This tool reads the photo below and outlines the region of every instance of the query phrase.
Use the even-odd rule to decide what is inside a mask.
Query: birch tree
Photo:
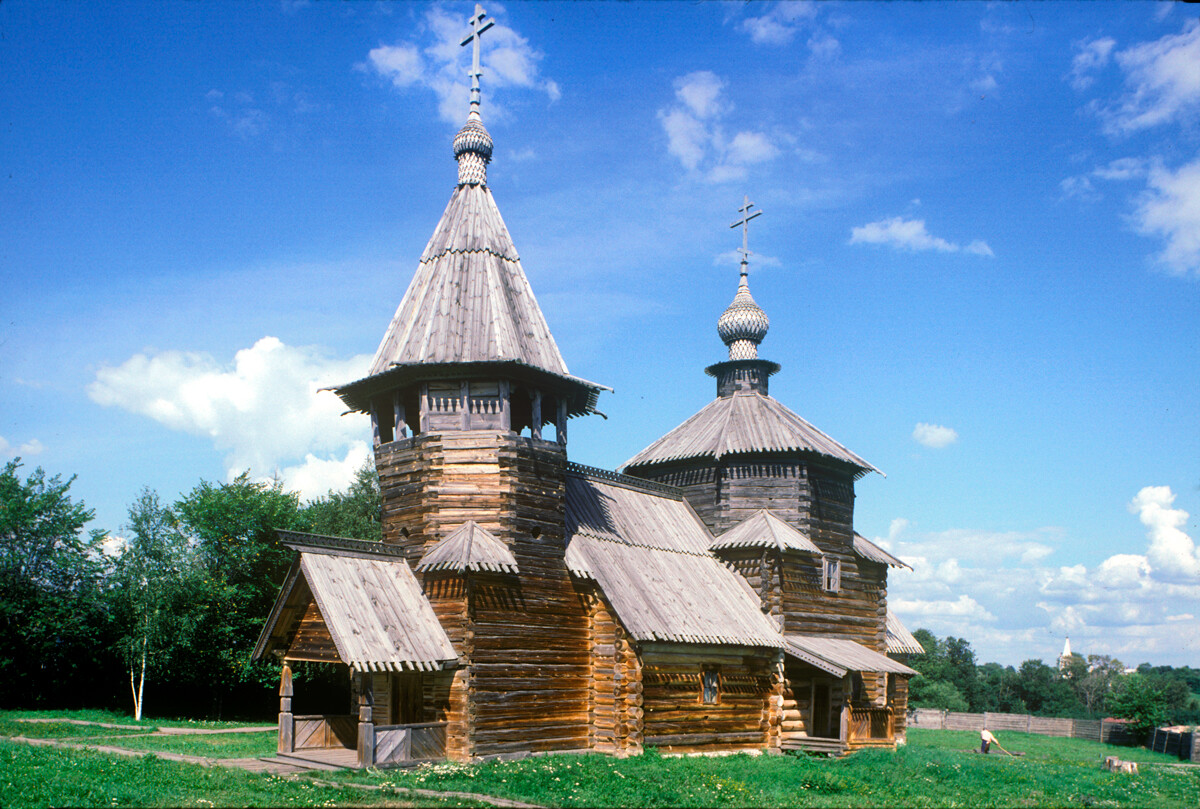
[[[162,505],[156,493],[146,487],[129,509],[128,538],[115,566],[112,594],[117,617],[121,624],[118,647],[127,667],[135,721],[142,719],[146,678],[162,675],[189,636],[184,625],[189,615],[186,605],[193,581],[194,562],[191,550],[179,530],[176,517],[171,509]]]

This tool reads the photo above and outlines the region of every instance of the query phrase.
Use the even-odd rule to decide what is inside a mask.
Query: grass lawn
[[[864,751],[840,760],[791,755],[666,758],[654,751],[622,761],[601,755],[559,755],[467,766],[443,764],[409,770],[321,773],[316,778],[352,784],[455,791],[504,797],[545,806],[617,806],[1024,807],[1029,806],[1200,807],[1200,769],[1171,766],[1177,759],[1145,750],[1018,733],[1001,733],[1001,744],[1024,757],[977,754],[978,733],[910,729],[909,744],[896,752]],[[0,739],[0,806],[173,806],[408,805],[409,797],[372,791],[317,786],[310,776],[286,778],[144,758],[125,758],[88,751],[36,748]],[[269,755],[276,741],[272,733],[147,737],[144,731],[164,723],[154,719],[141,733],[96,742],[147,750],[167,750],[215,758]],[[32,725],[13,721],[20,714],[0,712],[0,735],[83,736],[83,726],[62,723]],[[1106,754],[1140,762],[1142,772],[1136,776],[1105,773],[1099,765]],[[458,800],[414,799],[421,806],[458,805]],[[58,713],[54,717],[84,718],[78,715]]]

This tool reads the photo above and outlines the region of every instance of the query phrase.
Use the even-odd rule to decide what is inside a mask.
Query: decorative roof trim
[[[664,496],[679,501],[684,500],[684,491],[678,487],[612,471],[583,465],[573,462],[567,462],[566,471],[588,479],[597,480],[635,490]]]
[[[377,558],[382,557],[392,560],[405,558],[405,551],[400,547],[379,542],[293,531],[277,530],[276,533],[282,544],[297,551],[361,558]]]

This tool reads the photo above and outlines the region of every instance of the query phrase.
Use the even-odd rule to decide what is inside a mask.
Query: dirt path
[[[17,736],[4,738],[31,745],[93,751],[129,757],[153,755],[163,759],[209,767],[223,767],[292,778],[312,770],[273,759],[245,758],[220,759],[162,751],[133,750],[112,745],[101,745],[82,742]],[[493,796],[466,792],[446,791],[352,783],[311,778],[305,782],[321,786],[383,792],[400,796],[409,796],[439,799],[458,799],[481,805],[500,807],[504,809],[543,809],[537,805]],[[83,723],[112,727],[104,723]],[[167,735],[163,734],[138,734],[139,738],[145,735]]]
[[[249,726],[217,729],[180,727],[176,728],[169,727],[134,725],[126,725],[73,719],[27,718],[19,718],[14,721],[28,723],[66,723],[78,725],[97,726],[113,729],[134,730],[145,731],[147,735],[205,735],[212,734],[276,732],[277,726]]]

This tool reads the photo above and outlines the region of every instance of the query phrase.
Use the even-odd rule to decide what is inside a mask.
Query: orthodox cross
[[[748,248],[748,225],[749,221],[759,216],[763,213],[762,209],[751,212],[754,204],[749,201],[748,196],[744,196],[744,205],[737,210],[742,214],[742,218],[732,223],[730,227],[735,228],[741,226],[743,230],[743,245],[738,251],[742,256],[741,264],[743,275],[748,262],[748,258],[751,253]]]
[[[473,14],[469,21],[472,32],[461,41],[461,47],[472,43],[473,55],[471,75],[472,81],[470,102],[472,109],[477,110],[481,99],[480,78],[482,74],[480,59],[480,35],[494,26],[494,20],[490,19],[485,20],[485,13],[481,5],[477,3]]]

